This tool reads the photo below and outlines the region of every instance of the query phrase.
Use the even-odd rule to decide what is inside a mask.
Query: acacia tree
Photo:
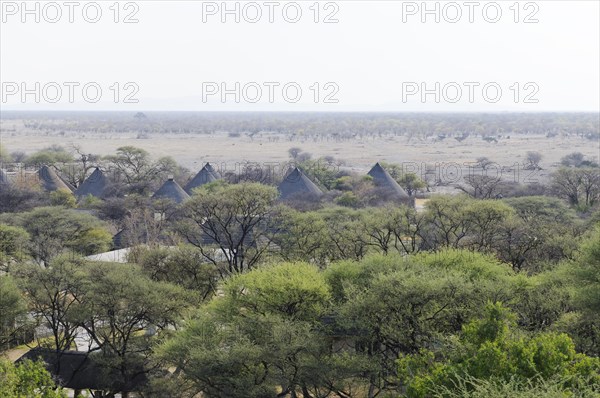
[[[57,166],[61,173],[72,186],[77,187],[85,180],[89,172],[100,160],[100,156],[89,153],[85,153],[79,145],[70,144],[71,153],[73,153],[73,162]]]
[[[504,203],[497,201],[481,200],[472,202],[465,210],[464,216],[468,223],[470,238],[469,246],[480,252],[489,251],[496,243],[500,238],[499,224],[511,216],[514,210]]]
[[[585,156],[583,153],[579,152],[573,152],[561,158],[561,164],[566,167],[580,167],[584,164],[585,160]]]
[[[591,355],[600,356],[600,323],[599,319],[600,305],[600,225],[597,225],[595,228],[583,242],[581,246],[581,253],[573,264],[569,264],[569,268],[564,271],[567,275],[573,273],[574,277],[575,297],[574,303],[579,312],[575,319],[569,327],[571,332],[575,332],[577,341],[580,349]],[[574,266],[574,270],[570,267]]]
[[[501,177],[488,175],[470,174],[464,177],[464,185],[458,185],[456,188],[476,199],[491,199],[496,197],[500,192],[502,181]]]
[[[456,396],[472,396],[471,389],[479,389],[477,385],[484,381],[490,381],[497,391],[502,390],[497,396],[593,396],[594,386],[599,380],[600,360],[577,353],[569,335],[545,332],[530,337],[521,335],[516,327],[515,316],[500,303],[487,303],[483,316],[464,325],[459,339],[453,339],[444,352],[437,350],[424,350],[416,354],[402,356],[398,362],[400,379],[405,386],[408,398]],[[559,380],[553,394],[518,394],[554,380]],[[516,386],[515,391],[510,394],[506,386]]]
[[[29,181],[21,186],[17,184],[0,184],[0,213],[16,213],[28,211],[38,206],[49,205],[49,196],[32,186]]]
[[[525,164],[525,169],[528,170],[540,170],[541,168],[539,164],[543,157],[543,155],[539,152],[533,151],[529,151],[526,153]]]
[[[53,145],[32,154],[25,159],[25,165],[32,166],[53,165],[57,167],[65,167],[65,165],[72,163],[74,159],[72,154],[63,147],[59,145]]]
[[[327,236],[327,226],[321,214],[317,212],[301,212],[286,206],[281,206],[275,209],[274,214],[269,222],[272,226],[271,230],[275,233],[270,233],[270,240],[275,244],[274,254],[281,256],[285,261],[307,261],[316,262],[319,264],[324,264],[325,251]]]
[[[600,168],[582,168],[579,173],[580,177],[581,184],[581,188],[584,200],[585,206],[594,206],[600,199]]]
[[[556,263],[571,257],[571,253],[576,252],[577,238],[582,233],[577,221],[575,212],[571,209],[558,198],[529,196],[525,197],[511,198],[504,200],[515,212],[497,224],[499,237],[493,245],[497,256],[512,265],[514,270],[519,271],[526,268],[530,271],[538,264],[549,261]],[[563,236],[571,236],[572,239],[565,240]]]
[[[212,296],[217,290],[217,272],[213,264],[207,261],[196,247],[182,246],[175,248],[137,246],[130,253],[128,260],[140,265],[143,273],[155,281],[165,281],[182,287],[192,294],[198,297],[198,302],[202,302]]]
[[[169,283],[153,281],[143,274],[137,266],[125,264],[103,263],[87,263],[83,265],[84,291],[81,296],[81,306],[76,317],[79,325],[86,331],[98,354],[94,359],[101,365],[102,373],[99,377],[105,377],[108,385],[113,386],[112,394],[119,392],[127,398],[129,387],[141,374],[148,374],[159,366],[151,357],[156,344],[177,325],[188,306],[187,297],[183,289]]]
[[[365,368],[355,367],[353,356],[332,352],[329,341],[323,333],[321,318],[327,309],[330,293],[324,278],[316,267],[301,263],[285,263],[270,267],[263,267],[233,277],[225,282],[222,295],[201,309],[197,317],[189,323],[185,329],[162,347],[161,356],[177,368],[178,377],[172,380],[170,391],[179,386],[184,391],[177,396],[192,397],[201,394],[207,397],[304,397],[359,397],[362,391],[355,392],[352,383]]]
[[[84,255],[89,255],[107,250],[111,243],[112,237],[102,222],[90,214],[80,213],[70,209],[55,207],[43,207],[21,214],[14,221],[18,223],[29,233],[30,239],[29,249],[33,258],[41,264],[46,264],[55,256],[67,250],[71,250],[76,253]]]
[[[422,236],[429,248],[436,248],[444,246],[449,247],[459,247],[463,239],[467,236],[468,230],[468,221],[464,215],[466,207],[472,200],[464,196],[441,196],[433,196],[426,204],[425,219],[425,227]]]
[[[26,313],[26,305],[21,293],[17,287],[13,279],[10,275],[0,275],[0,352],[10,343],[16,338],[22,328],[19,323],[23,324],[23,319]]]
[[[163,157],[155,161],[152,160],[149,153],[143,149],[131,146],[125,146],[117,149],[116,154],[111,156],[107,156],[106,159],[109,163],[109,167],[113,172],[113,177],[118,178],[122,178],[132,191],[140,193],[145,193],[156,180],[163,179],[169,174],[175,174],[179,170],[176,162],[170,157]]]
[[[182,289],[169,283],[152,281],[136,266],[128,264],[91,263],[80,259],[59,258],[53,261],[49,268],[34,266],[21,268],[18,273],[19,284],[26,296],[30,310],[38,322],[50,328],[53,337],[51,341],[39,343],[50,346],[59,358],[66,351],[72,349],[77,338],[88,345],[87,350],[98,365],[98,379],[113,389],[112,394],[119,392],[126,396],[132,385],[141,375],[151,372],[158,366],[151,358],[154,346],[161,336],[174,328],[189,304],[187,295]],[[60,374],[60,368],[53,368],[53,374]],[[56,366],[60,366],[61,360],[56,360]]]
[[[81,272],[82,261],[60,258],[53,261],[51,267],[43,268],[35,265],[19,269],[17,273],[20,287],[27,297],[29,308],[39,324],[49,328],[52,332],[52,340],[46,343],[60,356],[60,352],[71,349],[74,343],[79,325],[76,319],[76,315],[81,309],[81,298],[84,285]]]
[[[326,276],[332,286],[333,294],[339,301],[336,324],[346,333],[356,338],[356,351],[366,357],[373,366],[370,372],[366,373],[369,389],[363,396],[375,397],[387,390],[398,392],[397,359],[400,354],[414,354],[443,340],[442,336],[460,331],[462,325],[479,312],[487,300],[493,297],[510,298],[512,293],[508,283],[507,268],[499,264],[490,257],[466,251],[446,250],[434,254],[422,253],[407,258],[396,255],[380,256],[369,256],[360,262],[351,264],[346,262],[335,264],[326,271]]]
[[[514,214],[514,210],[509,206],[501,201],[489,200],[474,200],[464,196],[450,196],[435,196],[427,202],[423,222],[418,235],[422,240],[424,246],[431,249],[438,249],[443,247],[466,248],[488,253],[492,253],[496,249],[506,243],[503,239],[508,239],[513,231],[514,224],[505,224]]]
[[[513,216],[505,220],[499,224],[497,239],[493,242],[493,246],[496,250],[496,254],[498,258],[510,264],[515,271],[521,271],[524,267],[535,255],[535,249],[541,245],[542,241],[533,228],[520,218]]]
[[[421,179],[417,174],[408,172],[407,173],[403,173],[401,177],[397,179],[398,184],[403,187],[409,196],[414,196],[418,192],[426,188],[427,186],[426,182]]]
[[[404,206],[392,207],[366,209],[361,212],[361,230],[369,239],[369,244],[381,250],[384,254],[388,254],[392,250],[404,254],[414,253],[420,250],[421,242],[420,235],[423,227],[424,217],[412,208]]]
[[[553,174],[552,179],[552,184],[557,196],[567,200],[572,206],[583,206],[587,207],[595,205],[599,201],[600,195],[600,168],[562,168]]]
[[[234,185],[218,184],[197,190],[194,196],[184,206],[185,217],[177,224],[176,228],[187,240],[191,244],[199,248],[203,256],[217,267],[222,277],[226,275],[240,273],[253,268],[261,258],[269,246],[267,235],[268,229],[267,220],[271,214],[278,194],[275,188],[255,183],[242,183]]]
[[[23,260],[26,256],[27,249],[28,247],[29,235],[26,230],[20,227],[17,227],[4,224],[0,224],[0,270],[5,272],[9,271],[10,266],[20,260]]]
[[[348,259],[360,260],[366,255],[369,248],[369,240],[361,228],[361,213],[355,210],[341,207],[337,208],[325,208],[319,212],[327,227],[326,233],[327,237],[325,241],[326,245],[324,249],[327,260],[332,261]]]

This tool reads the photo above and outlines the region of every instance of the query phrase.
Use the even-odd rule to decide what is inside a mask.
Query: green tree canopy
[[[539,384],[556,377],[564,378],[561,390],[566,394],[572,394],[582,390],[590,390],[591,385],[600,381],[600,360],[576,353],[574,343],[566,334],[542,333],[531,336],[523,335],[515,328],[514,315],[499,303],[486,305],[485,312],[481,318],[464,325],[459,341],[450,342],[455,347],[449,347],[441,354],[445,356],[443,361],[437,360],[433,351],[425,350],[413,355],[401,356],[398,362],[401,381],[406,387],[408,398],[422,398],[437,394],[441,391],[451,391],[460,388],[459,380],[470,377],[480,380],[500,380],[506,383],[514,381],[528,389],[531,383]]]
[[[17,365],[0,358],[0,396],[7,398],[22,398],[26,397],[51,398],[67,398],[66,392],[60,388],[57,388],[49,372],[46,370],[43,362],[39,362],[25,361]]]
[[[187,240],[191,244],[197,247],[205,258],[216,266],[223,276],[243,272],[256,266],[263,254],[268,248],[268,242],[265,238],[268,231],[267,221],[271,214],[278,195],[276,188],[256,183],[241,183],[236,185],[211,184],[206,188],[202,187],[195,192],[191,200],[186,203],[184,209],[185,217],[177,225],[177,229]]]
[[[63,147],[58,145],[53,145],[53,146],[43,149],[28,156],[25,161],[25,164],[29,166],[36,166],[61,164],[70,163],[74,161],[73,155]]]
[[[14,220],[29,233],[30,239],[29,250],[32,257],[41,263],[47,263],[55,256],[68,250],[83,255],[89,255],[107,250],[111,246],[112,236],[101,221],[89,214],[59,207],[41,207],[25,213],[20,214]]]
[[[322,275],[316,267],[300,263],[286,263],[257,269],[248,273],[236,276],[224,283],[222,294],[200,310],[197,319],[191,321],[183,331],[163,346],[163,356],[181,370],[188,397],[201,392],[208,397],[263,397],[281,394],[304,394],[312,397],[315,382],[326,390],[335,389],[334,384],[343,383],[342,369],[346,369],[351,361],[345,364],[340,360],[336,362],[328,353],[327,346],[317,331],[321,328],[321,317],[327,309],[330,298],[328,287]],[[322,368],[323,363],[330,363],[332,368]]]
[[[0,275],[0,352],[4,349],[6,344],[11,342],[15,337],[19,330],[20,325],[18,323],[20,322],[22,326],[26,312],[26,303],[21,293],[13,279],[10,275]]]
[[[105,157],[105,160],[109,163],[109,167],[113,172],[113,178],[120,179],[127,184],[127,189],[132,192],[139,193],[148,193],[153,185],[166,179],[168,175],[178,175],[181,170],[172,157],[163,157],[156,160],[153,160],[148,152],[144,149],[132,146],[124,146],[117,148],[116,154]]]
[[[24,258],[28,250],[29,234],[24,228],[4,224],[0,224],[0,271],[8,271],[11,264],[24,259]]]

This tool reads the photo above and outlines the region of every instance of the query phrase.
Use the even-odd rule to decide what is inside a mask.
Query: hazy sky
[[[571,1],[425,2],[432,14],[423,14],[423,2],[388,1],[282,2],[226,2],[232,13],[223,15],[223,2],[183,1],[122,1],[114,8],[113,1],[79,2],[73,10],[62,2],[26,2],[34,14],[24,14],[21,3],[1,0],[0,77],[2,84],[2,109],[181,110],[462,111],[598,111],[600,106],[600,1]],[[23,87],[39,94],[39,104],[33,93],[21,97]],[[97,7],[103,12],[97,23],[87,22],[96,18]],[[123,103],[127,93],[139,103]],[[138,23],[122,23],[128,15]],[[58,18],[57,10],[63,14],[56,24],[49,21]],[[222,88],[230,90],[224,99],[221,95]],[[73,103],[68,102],[71,83]],[[35,22],[37,4],[40,21]],[[421,90],[430,90],[423,99]],[[69,22],[69,10],[75,22]],[[119,91],[117,104],[113,94]],[[87,84],[87,98],[82,88]]]

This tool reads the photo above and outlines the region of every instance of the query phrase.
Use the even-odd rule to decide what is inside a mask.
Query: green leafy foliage
[[[69,190],[60,189],[50,193],[50,201],[53,206],[62,206],[66,208],[72,208],[76,207],[77,202],[74,196]]]
[[[112,172],[113,176],[121,179],[127,183],[126,191],[136,193],[149,193],[153,185],[155,185],[165,180],[168,175],[178,176],[182,171],[171,157],[163,157],[156,160],[152,159],[149,152],[141,148],[130,146],[118,147],[115,155],[108,156],[104,159],[109,163],[109,168]]]
[[[340,174],[339,166],[330,160],[323,158],[314,160],[312,159],[306,159],[299,161],[297,165],[312,181],[328,190],[333,189]]]
[[[389,172],[390,174],[398,183],[410,196],[414,196],[417,192],[421,191],[427,187],[427,183],[421,179],[418,175],[413,172],[408,171],[403,169],[403,166],[398,164],[384,162],[380,162],[383,168]]]
[[[25,164],[29,166],[34,166],[51,165],[69,163],[75,160],[74,159],[73,155],[61,146],[54,145],[40,151],[34,153],[26,158]]]
[[[23,398],[27,397],[46,398],[67,398],[66,392],[60,388],[57,388],[50,374],[45,369],[43,362],[34,362],[26,360],[17,365],[0,358],[0,396],[7,398]]]
[[[255,270],[249,273],[232,277],[223,285],[223,293],[202,309],[198,315],[184,330],[163,347],[163,357],[184,371],[190,396],[202,391],[209,396],[258,397],[273,395],[278,388],[288,392],[312,388],[307,382],[322,368],[316,368],[319,356],[325,353],[323,343],[318,337],[317,330],[320,315],[324,313],[330,298],[328,288],[321,273],[313,266],[300,263],[286,263]]]
[[[48,263],[52,258],[66,250],[70,250],[78,254],[89,255],[107,250],[112,242],[112,236],[107,230],[102,222],[90,214],[79,212],[74,210],[57,207],[34,208],[31,212],[22,213],[14,220],[29,233],[30,238],[29,251],[32,257],[41,263]]]
[[[559,323],[558,329],[569,332],[574,338],[580,350],[594,356],[600,356],[600,323],[599,319],[600,307],[600,227],[596,227],[583,242],[581,246],[580,255],[573,262],[565,264],[559,271],[564,278],[570,281],[576,313],[563,313]]]
[[[206,184],[210,187],[197,189],[192,198],[185,205],[185,218],[178,222],[177,229],[189,243],[197,247],[205,258],[216,266],[223,276],[242,272],[253,268],[261,258],[267,247],[263,239],[267,232],[267,218],[271,214],[278,194],[275,188],[256,183],[241,183],[236,185]]]
[[[0,224],[0,270],[5,271],[9,269],[10,265],[22,260],[26,257],[27,250],[28,246],[29,236],[28,232],[24,228],[4,224]]]
[[[16,284],[10,275],[0,275],[0,347],[4,347],[5,345],[13,340],[18,330],[18,322],[23,322],[26,312],[26,302]]]
[[[444,361],[437,360],[431,351],[423,351],[413,355],[402,356],[398,361],[400,380],[406,387],[407,397],[426,397],[436,391],[445,391],[450,393],[461,388],[460,380],[471,377],[478,380],[502,381],[506,383],[516,382],[526,387],[529,383],[537,384],[557,377],[565,380],[560,389],[566,394],[587,389],[600,381],[600,360],[576,353],[573,341],[566,334],[544,333],[528,336],[520,333],[515,329],[514,315],[499,303],[486,305],[483,317],[464,325],[460,340],[452,342],[450,347],[443,351]],[[440,396],[452,396],[444,394]]]
[[[216,284],[218,277],[218,273],[213,263],[207,261],[198,249],[190,246],[182,246],[175,248],[153,247],[145,247],[141,246],[133,249],[130,255],[130,261],[140,265],[143,273],[155,281],[169,282],[184,288],[197,298],[199,303],[212,296],[216,290]]]

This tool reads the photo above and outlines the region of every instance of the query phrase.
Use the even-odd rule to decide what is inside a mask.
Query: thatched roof
[[[43,188],[47,191],[56,191],[62,189],[67,190],[72,193],[72,188],[60,178],[56,172],[51,168],[47,166],[42,166],[38,172],[38,176]]]
[[[323,191],[296,167],[281,183],[278,187],[280,195],[280,199],[288,199],[294,197],[310,196],[317,197],[323,195]]]
[[[201,186],[215,181],[221,179],[221,175],[213,167],[210,163],[206,163],[206,165],[197,173],[195,177],[190,180],[185,186],[184,189],[187,193],[191,195],[194,189]]]
[[[79,186],[75,192],[75,195],[79,197],[84,197],[88,195],[91,195],[98,198],[104,198],[105,190],[106,186],[108,182],[103,172],[97,167],[92,174]]]
[[[152,197],[152,199],[168,199],[178,204],[181,203],[190,198],[190,197],[173,178],[169,178],[161,187],[158,191],[156,191]]]
[[[367,174],[372,177],[375,184],[380,187],[388,191],[393,194],[393,195],[404,199],[409,198],[409,196],[406,192],[394,179],[379,163],[376,163],[374,167]]]
[[[72,389],[79,390],[89,389],[98,390],[137,391],[148,382],[147,374],[142,367],[137,367],[131,371],[132,377],[125,381],[117,369],[108,368],[95,359],[100,353],[91,354],[87,352],[75,351],[58,351],[38,347],[31,350],[18,359],[17,363],[27,359],[34,361],[42,359],[45,363],[47,370],[54,376],[61,386]]]

